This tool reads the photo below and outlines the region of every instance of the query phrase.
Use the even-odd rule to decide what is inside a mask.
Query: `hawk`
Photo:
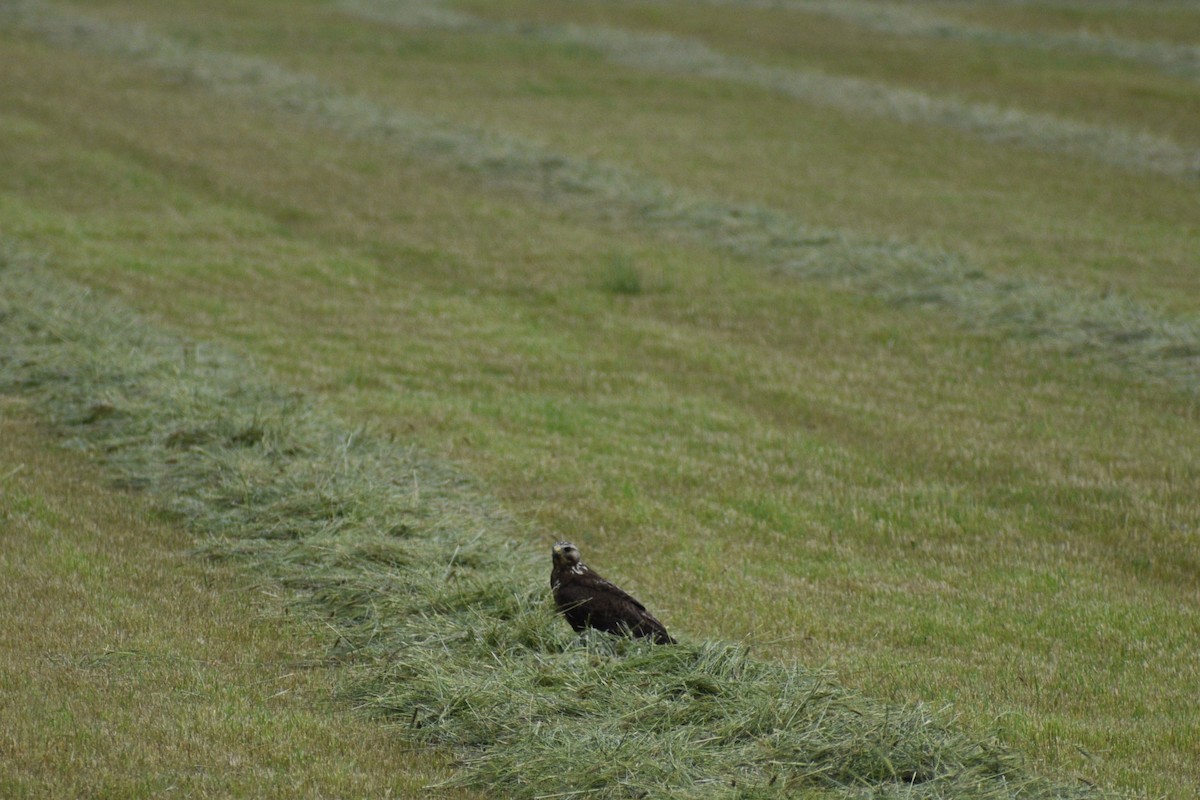
[[[563,614],[575,632],[590,627],[611,633],[651,639],[659,644],[674,644],[675,640],[668,634],[665,628],[640,602],[581,562],[578,548],[570,542],[561,541],[553,544],[551,585],[558,613]]]

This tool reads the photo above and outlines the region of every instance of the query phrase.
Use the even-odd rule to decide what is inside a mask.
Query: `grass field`
[[[572,537],[599,568],[633,589],[684,642],[741,641],[765,664],[794,662],[904,720],[920,706],[974,742],[994,737],[1056,786],[1175,798],[1200,790],[1200,714],[1191,698],[1200,675],[1200,459],[1199,84],[1187,65],[1200,39],[1200,8],[1163,3],[1162,18],[1126,3],[858,3],[616,2],[25,2],[1,2],[0,229],[8,261],[39,259],[44,297],[75,281],[138,311],[142,323],[237,358],[273,383],[407,453],[393,477],[406,496],[489,498],[461,535],[512,544],[521,596],[540,597],[550,541]],[[236,564],[178,557],[187,528],[204,542],[234,518],[208,515],[204,482],[154,487],[154,463],[216,452],[173,417],[125,431],[118,413],[99,440],[79,432],[128,401],[128,387],[76,366],[56,372],[78,397],[72,418],[25,378],[22,282],[0,270],[0,319],[13,343],[4,356],[4,619],[6,707],[29,709],[5,741],[0,785],[8,794],[151,793],[182,778],[193,792],[327,795],[413,793],[430,781],[485,786],[535,763],[563,772],[532,736],[499,735],[483,766],[463,765],[457,728],[418,758],[402,722],[424,706],[399,688],[462,679],[477,651],[454,650],[444,673],[413,657],[292,672],[293,662],[322,663],[314,622],[263,626],[306,581],[378,579],[381,548],[317,541],[311,563],[264,545],[226,547],[271,577],[250,582]],[[144,681],[159,735],[144,743],[137,716],[112,722],[101,712]],[[65,314],[46,341],[93,342],[98,363],[130,352]],[[408,605],[372,604],[380,641],[408,641]],[[351,717],[330,697],[348,684],[391,722]],[[101,466],[51,448],[37,409]],[[290,761],[348,738],[363,742],[351,771],[341,756]],[[196,702],[227,722],[186,730],[200,756],[178,752]],[[841,783],[806,787],[823,798],[902,790]],[[53,709],[104,722],[104,738],[73,733]],[[218,656],[200,652],[190,631],[207,625],[220,643]],[[248,395],[215,413],[253,418],[262,405]],[[565,651],[532,609],[527,635]],[[285,504],[272,506],[272,531],[302,525]],[[116,458],[176,433],[187,446]],[[79,590],[125,617],[93,618]],[[473,570],[506,572],[503,558],[481,555]],[[150,495],[106,488],[133,475]],[[278,762],[246,742],[278,742]],[[574,756],[599,761],[600,738]],[[184,407],[177,388],[151,397]]]
[[[2,647],[0,712],[5,720],[0,790],[6,797],[139,797],[178,794],[191,797],[357,796],[422,795],[422,786],[445,779],[445,761],[404,754],[405,771],[394,770],[400,749],[390,731],[335,704],[329,687],[338,670],[323,648],[326,637],[304,625],[277,626],[282,607],[271,586],[247,577],[245,570],[189,556],[192,545],[135,494],[103,488],[104,479],[49,441],[28,406],[6,399],[0,448],[0,489],[4,494],[0,595],[6,608]]]

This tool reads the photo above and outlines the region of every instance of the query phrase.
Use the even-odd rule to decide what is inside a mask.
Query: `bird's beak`
[[[555,543],[552,547],[552,553],[557,554],[561,553],[561,549],[560,545],[556,544]]]

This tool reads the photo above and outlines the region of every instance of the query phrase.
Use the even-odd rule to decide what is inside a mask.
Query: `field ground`
[[[176,794],[189,797],[356,796],[425,796],[424,785],[444,779],[443,762],[407,753],[392,730],[354,714],[335,701],[331,682],[338,670],[325,654],[326,632],[298,624],[278,624],[284,612],[279,596],[237,567],[194,557],[191,544],[136,495],[103,487],[104,479],[55,444],[24,404],[5,399],[0,441],[0,488],[3,492],[0,598],[3,608],[0,713],[4,719],[0,792],[6,797],[140,797]]]
[[[290,2],[170,2],[0,3],[6,79],[0,82],[0,230],[6,248],[44,255],[47,271],[118,297],[157,325],[235,352],[278,381],[472,476],[518,519],[529,544],[573,537],[587,558],[631,587],[682,637],[750,641],[758,652],[834,670],[842,682],[888,702],[950,705],[968,728],[994,730],[1045,773],[1150,797],[1185,797],[1200,788],[1200,713],[1193,702],[1200,634],[1200,364],[1199,83],[1185,65],[1200,40],[1200,9],[1172,3],[1163,18],[1122,4],[881,3],[900,20],[919,9],[952,22],[961,35],[929,37],[782,4],[606,2],[486,3]],[[35,710],[3,744],[20,757],[0,773],[0,787],[74,793],[80,763],[107,767],[109,782],[81,788],[138,794],[164,788],[167,775],[215,795],[276,779],[275,793],[368,794],[412,790],[437,770],[419,759],[393,774],[389,733],[327,707],[326,671],[288,666],[315,657],[309,638],[257,622],[262,598],[231,570],[177,556],[182,537],[137,498],[102,491],[103,477],[48,447],[18,398],[4,400],[5,592],[6,701]],[[175,701],[204,704],[205,728],[158,728],[161,747],[134,745],[147,719],[103,716],[134,680],[148,682],[161,712]],[[361,769],[267,758],[261,749],[284,729],[294,752],[320,752],[352,736]],[[1086,29],[1105,38],[1105,49],[1048,52],[1036,39]],[[202,762],[247,764],[222,775],[188,771],[179,736],[194,736]],[[51,727],[62,710],[104,723],[104,740]],[[978,126],[983,105],[1012,111],[1004,137]],[[663,34],[661,53],[628,55],[619,43]],[[1155,61],[1126,56],[1135,41],[1170,44]],[[86,613],[79,589],[114,606],[111,619]],[[854,79],[877,104],[839,99]],[[137,587],[164,587],[161,611]],[[934,100],[928,120],[906,90]],[[253,717],[232,732],[229,707]],[[195,646],[199,628],[224,656]]]

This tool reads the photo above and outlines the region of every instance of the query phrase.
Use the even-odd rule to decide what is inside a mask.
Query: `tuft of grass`
[[[644,289],[642,278],[631,257],[621,253],[611,253],[605,260],[600,282],[601,288],[605,291],[617,295],[637,295],[642,293]]]
[[[1037,777],[991,736],[977,734],[920,705],[873,702],[802,666],[755,659],[745,647],[700,640],[663,648],[601,635],[575,637],[554,617],[546,597],[544,557],[513,541],[514,521],[461,477],[390,440],[346,427],[296,392],[281,391],[228,355],[157,332],[104,298],[71,286],[6,252],[0,265],[0,326],[10,346],[0,355],[0,391],[25,395],[47,414],[71,445],[94,455],[122,484],[140,487],[200,537],[200,550],[212,558],[238,558],[290,590],[297,605],[333,629],[332,652],[355,661],[358,678],[348,692],[362,709],[387,717],[415,741],[453,749],[463,766],[454,784],[491,788],[513,798],[584,792],[600,796],[790,796],[809,789],[833,796],[1027,798],[1098,796],[1087,787],[1056,784]]]

